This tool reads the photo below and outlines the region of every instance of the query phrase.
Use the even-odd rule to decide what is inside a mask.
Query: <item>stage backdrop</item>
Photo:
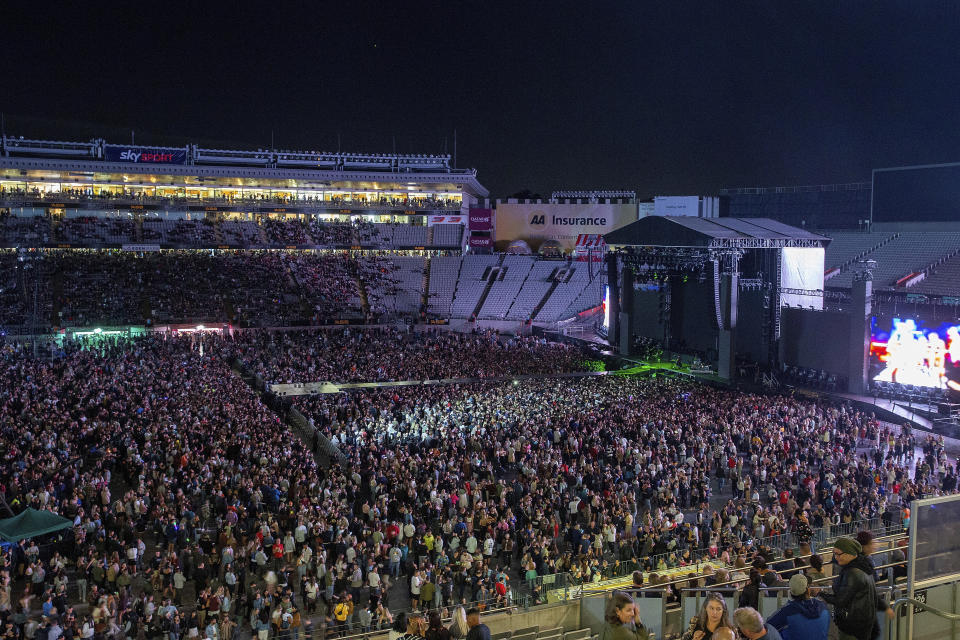
[[[781,298],[781,305],[792,307],[823,309],[823,301],[822,292],[824,281],[824,272],[825,252],[824,248],[810,248],[786,247],[781,250],[781,275],[783,288],[795,290],[791,293],[784,293]],[[821,291],[820,295],[806,295],[797,291]]]

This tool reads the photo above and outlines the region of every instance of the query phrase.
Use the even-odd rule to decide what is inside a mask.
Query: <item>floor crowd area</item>
[[[269,380],[425,378],[564,373],[582,366],[580,351],[534,339],[471,335],[350,332],[241,333],[231,337],[150,335],[130,342],[106,338],[84,345],[67,343],[47,360],[7,345],[0,358],[0,484],[9,511],[50,510],[74,522],[59,534],[6,544],[0,562],[0,620],[5,639],[233,638],[238,634],[285,638],[386,628],[406,610],[452,613],[459,604],[494,609],[526,596],[532,604],[545,599],[540,576],[565,572],[587,583],[623,574],[627,567],[668,575],[700,558],[711,558],[717,574],[743,577],[764,550],[756,541],[789,530],[802,545],[822,526],[888,516],[897,526],[900,505],[912,498],[956,492],[956,464],[939,439],[884,427],[871,416],[845,406],[779,395],[752,395],[679,379],[608,376],[406,386],[296,398],[294,405],[348,460],[322,469],[312,455],[318,441],[301,441],[232,368],[237,362]]]
[[[320,381],[359,382],[507,376],[577,372],[582,371],[590,355],[584,349],[531,336],[503,336],[493,331],[476,331],[469,333],[442,331],[411,332],[404,329],[339,329],[274,332],[266,331],[243,331],[231,342],[230,353],[269,383],[299,383]]]

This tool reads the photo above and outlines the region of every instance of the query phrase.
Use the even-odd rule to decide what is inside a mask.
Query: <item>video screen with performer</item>
[[[910,318],[893,318],[890,327],[881,326],[875,317],[872,321],[872,332],[870,349],[871,361],[871,378],[877,382],[886,382],[950,390],[955,397],[960,391],[960,325],[945,323],[935,327],[928,326],[921,320]]]

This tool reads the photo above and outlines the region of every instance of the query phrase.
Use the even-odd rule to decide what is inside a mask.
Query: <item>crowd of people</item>
[[[231,343],[231,354],[267,383],[302,383],[322,381],[347,382],[363,382],[409,380],[433,380],[445,378],[480,378],[582,371],[587,356],[582,349],[534,337],[502,336],[493,331],[477,331],[470,333],[443,331],[415,332],[397,329],[348,329],[342,330],[314,330],[274,332],[262,330],[241,332]]]
[[[397,197],[385,195],[377,197],[369,197],[365,194],[324,196],[314,192],[250,191],[223,191],[207,194],[194,193],[187,194],[177,191],[166,191],[152,187],[64,188],[54,191],[45,191],[35,187],[27,188],[0,185],[0,198],[22,197],[50,202],[128,200],[147,203],[154,202],[169,204],[186,203],[235,204],[247,203],[289,205],[321,205],[325,203],[332,205],[381,208],[445,210],[460,210],[463,203],[458,199],[427,196],[416,197],[412,196]]]
[[[1,558],[0,615],[23,637],[36,638],[35,610],[44,610],[47,626],[72,627],[71,637],[137,637],[138,628],[152,638],[163,632],[178,637],[203,636],[229,640],[236,620],[283,624],[292,611],[290,589],[302,594],[303,573],[291,572],[292,553],[285,553],[285,538],[300,516],[318,514],[320,509],[305,509],[310,498],[320,507],[322,475],[311,456],[221,358],[200,355],[187,339],[149,337],[131,344],[102,344],[96,349],[67,349],[54,361],[36,361],[8,352],[0,368],[0,441],[4,462],[0,471],[4,500],[16,513],[27,507],[52,510],[75,522],[70,536],[45,554],[26,541],[6,550]],[[191,606],[183,610],[186,581],[190,581]],[[14,582],[24,582],[22,595],[11,592]],[[255,573],[261,579],[255,589],[247,590]]]
[[[459,337],[346,331],[295,334],[242,332],[235,338],[193,335],[181,338],[152,335],[130,342],[103,338],[92,347],[66,343],[54,359],[40,361],[9,347],[0,357],[0,477],[4,501],[16,513],[28,507],[55,511],[75,525],[59,543],[22,542],[6,549],[0,559],[0,624],[6,637],[32,640],[208,637],[229,640],[240,626],[264,639],[312,633],[311,623],[332,634],[390,626],[399,610],[450,612],[461,606],[491,609],[512,604],[519,593],[543,600],[541,575],[563,573],[591,582],[637,567],[647,575],[687,564],[702,550],[731,577],[764,551],[756,541],[773,532],[792,530],[803,545],[815,527],[879,516],[907,499],[956,490],[956,468],[937,439],[919,440],[912,433],[887,433],[871,417],[848,408],[781,396],[750,395],[677,380],[609,376],[399,387],[299,398],[294,404],[318,430],[314,441],[301,442],[230,368],[236,359],[268,379],[380,379],[556,373],[574,369],[581,355],[566,346],[486,334]],[[322,434],[342,450],[348,461],[323,470],[312,455]],[[714,496],[731,488],[737,498],[719,507]],[[914,447],[923,444],[925,453],[914,465]]]
[[[217,249],[225,244],[235,248],[284,248],[292,246],[312,246],[346,249],[357,246],[396,247],[408,248],[410,238],[418,238],[417,245],[429,245],[427,227],[406,222],[372,222],[360,220],[340,221],[314,217],[307,219],[286,219],[263,216],[258,221],[248,220],[243,221],[220,219],[212,216],[199,219],[173,219],[146,217],[138,221],[129,216],[85,216],[65,218],[54,218],[47,216],[16,217],[0,210],[0,241],[5,246],[21,246],[38,247],[65,243],[75,247],[101,248],[133,243],[161,244],[166,248]]]
[[[791,531],[801,544],[810,543],[815,528],[883,517],[896,526],[895,507],[914,497],[956,490],[956,467],[947,462],[940,440],[927,441],[927,454],[910,475],[914,436],[902,435],[889,442],[872,418],[852,410],[782,397],[749,396],[671,380],[643,381],[605,377],[579,380],[537,380],[518,383],[403,387],[297,398],[295,406],[352,460],[351,469],[365,469],[360,486],[399,487],[408,497],[402,516],[421,537],[412,544],[430,550],[425,560],[434,567],[461,563],[464,550],[480,547],[490,569],[519,566],[534,589],[541,575],[567,573],[582,581],[595,581],[621,573],[631,560],[650,572],[689,565],[708,557],[743,569],[758,539]],[[365,509],[389,515],[389,499],[370,493]],[[716,510],[709,507],[712,494],[729,486],[735,497]],[[474,541],[454,540],[449,533],[461,524],[464,531],[483,527]],[[885,448],[858,452],[857,441],[880,441]]]
[[[0,327],[20,326],[33,322],[44,328],[69,326],[154,325],[168,323],[230,322],[238,326],[305,326],[331,323],[340,318],[368,319],[370,313],[361,296],[361,286],[394,292],[402,285],[393,278],[390,258],[384,255],[354,256],[339,252],[271,251],[204,251],[174,250],[138,253],[115,250],[68,250],[32,251],[0,250]],[[423,282],[415,282],[416,289],[406,293],[417,298]]]
[[[815,555],[778,574],[766,569],[751,571],[749,588],[740,593],[735,611],[730,611],[724,590],[710,590],[711,583],[691,585],[702,595],[700,607],[684,632],[679,635],[680,640],[822,640],[878,640],[883,632],[877,616],[883,612],[890,621],[896,618],[896,612],[892,603],[878,591],[877,584],[889,578],[877,572],[871,547],[873,542],[869,532],[861,531],[856,538],[840,537],[832,544],[831,555],[836,568],[832,580],[823,576],[821,555]],[[605,640],[645,640],[648,636],[636,600],[625,592],[616,592],[608,601],[601,637]],[[759,611],[759,597],[771,583],[767,578],[772,576],[775,583],[779,578],[789,578],[782,586],[788,591],[789,600],[765,620]],[[758,557],[754,566],[762,567],[765,559]]]

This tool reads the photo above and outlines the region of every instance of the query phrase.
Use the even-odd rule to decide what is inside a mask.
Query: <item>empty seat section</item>
[[[473,312],[483,293],[486,282],[483,278],[487,273],[488,269],[495,267],[499,261],[499,256],[491,255],[466,255],[463,259],[454,299],[451,306],[451,317],[462,318],[468,318]]]
[[[960,296],[960,255],[956,255],[933,268],[922,281],[907,290],[913,293],[935,294],[953,296]]]
[[[498,274],[478,314],[478,318],[504,320],[532,267],[536,258],[528,256],[506,256]]]
[[[457,284],[457,280],[462,258],[457,256],[449,257],[433,257],[430,261],[430,272],[427,313],[443,316],[449,316],[453,299]]]
[[[546,260],[538,260],[533,266],[528,276],[507,313],[506,318],[512,320],[525,320],[530,318],[534,310],[550,289],[552,282],[548,279],[552,272],[564,263]]]
[[[960,232],[901,232],[897,237],[868,254],[864,259],[877,261],[873,271],[873,285],[875,289],[893,289],[897,280],[911,273],[921,271],[939,259],[952,253],[960,247]],[[827,281],[829,286],[840,287],[851,287],[855,270],[849,270]]]
[[[444,247],[457,248],[461,246],[461,242],[463,225],[457,224],[441,224],[433,226],[433,237],[432,246],[439,247]]]
[[[589,280],[588,266],[583,263],[577,263],[567,267],[568,271],[561,275],[561,280],[534,320],[545,322],[553,322],[570,317],[565,314],[574,303],[583,291]]]

